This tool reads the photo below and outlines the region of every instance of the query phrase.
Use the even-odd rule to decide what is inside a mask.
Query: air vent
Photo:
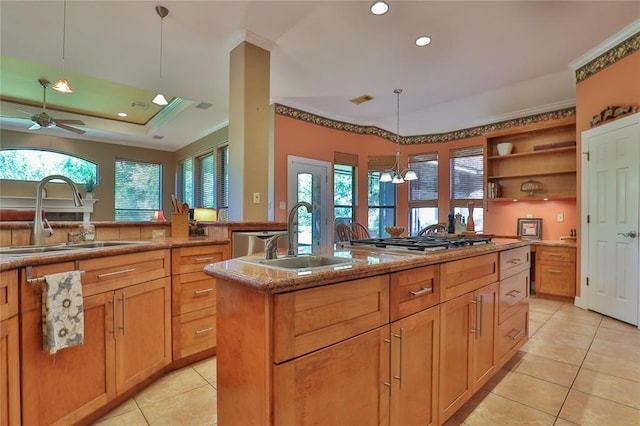
[[[213,104],[205,102],[202,102],[195,106],[195,108],[196,108],[204,110],[209,109]]]
[[[361,95],[361,96],[351,99],[350,102],[351,102],[358,105],[371,100],[374,99],[372,96],[368,95]]]
[[[149,108],[149,104],[142,101],[133,101],[130,106],[135,108],[137,107],[146,110]]]
[[[160,135],[156,135],[151,137],[154,139],[155,139],[159,140],[164,138],[165,137]]]

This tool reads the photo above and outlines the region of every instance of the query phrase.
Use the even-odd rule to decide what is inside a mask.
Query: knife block
[[[180,238],[189,236],[188,213],[172,213],[171,218],[171,236]]]

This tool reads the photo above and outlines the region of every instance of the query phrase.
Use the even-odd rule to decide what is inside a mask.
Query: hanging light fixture
[[[162,63],[163,41],[163,19],[167,16],[169,12],[167,8],[159,5],[155,7],[155,10],[161,19],[160,34],[160,60],[159,75],[161,81],[162,75]],[[151,102],[157,105],[164,106],[168,104],[168,102],[164,95],[160,92],[155,95]]]
[[[65,58],[66,36],[66,0],[64,0],[63,5],[63,26],[62,49],[62,76],[57,82],[52,85],[52,89],[57,91],[61,93],[73,93],[73,89],[68,81],[64,78],[65,72]]]
[[[397,149],[393,168],[382,173],[380,177],[380,182],[391,182],[395,184],[405,183],[405,181],[416,180],[418,175],[409,167],[403,169],[401,161],[400,144],[399,116],[400,118],[400,94],[402,93],[402,89],[395,89],[394,92],[397,97],[397,128],[396,139]]]

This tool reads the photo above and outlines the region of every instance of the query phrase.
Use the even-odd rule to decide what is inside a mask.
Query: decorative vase
[[[500,143],[496,145],[499,156],[503,156],[511,154],[513,148],[513,144],[511,143]]]
[[[469,216],[468,214],[468,219],[466,227],[466,231],[469,232],[475,232],[475,227],[473,217],[474,203],[473,201],[469,201],[467,205]]]
[[[94,197],[94,193],[92,192],[86,192],[85,197],[85,199],[93,199]]]

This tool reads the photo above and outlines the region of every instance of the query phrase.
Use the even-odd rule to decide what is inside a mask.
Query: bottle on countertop
[[[451,212],[448,214],[448,218],[447,231],[448,233],[452,234],[456,232],[455,229],[455,216],[453,212]]]
[[[458,213],[455,216],[454,233],[459,234],[463,232],[465,228],[464,227],[462,214]]]

